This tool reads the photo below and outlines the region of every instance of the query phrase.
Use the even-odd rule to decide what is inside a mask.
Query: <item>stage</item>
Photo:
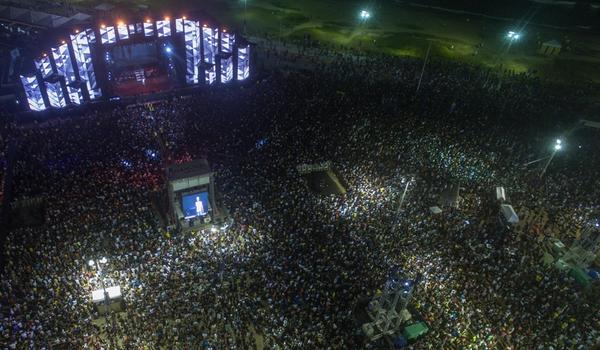
[[[132,18],[114,23],[97,23],[88,29],[74,28],[70,35],[61,34],[61,39],[45,53],[33,58],[33,64],[20,77],[22,90],[18,98],[24,108],[33,111],[43,111],[51,108],[58,109],[102,100],[111,101],[133,96],[152,95],[178,90],[187,87],[218,85],[244,81],[250,77],[251,43],[234,33],[207,21],[182,17],[175,18],[165,17],[156,19],[147,18],[143,20]]]
[[[116,95],[125,97],[130,96],[151,94],[173,90],[178,86],[170,78],[165,75],[153,77],[142,80],[144,81],[132,80],[125,81],[113,85],[113,91]]]

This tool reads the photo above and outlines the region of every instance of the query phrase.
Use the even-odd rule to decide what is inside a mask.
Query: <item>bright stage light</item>
[[[557,150],[557,151],[562,149],[562,145],[560,144],[555,144],[554,149]]]
[[[93,267],[94,267],[95,263],[94,260],[89,260],[88,262],[88,266]]]
[[[562,140],[561,139],[557,139],[556,142],[556,144],[562,144]]]
[[[369,18],[370,18],[371,15],[369,11],[365,10],[361,10],[360,14],[360,18],[363,20],[365,20]]]
[[[171,53],[172,51],[171,47],[166,47],[165,51],[168,53]]]

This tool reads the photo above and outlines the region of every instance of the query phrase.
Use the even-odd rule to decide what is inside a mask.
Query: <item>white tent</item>
[[[502,201],[502,202],[506,201],[506,196],[504,187],[496,187],[496,200],[498,201]]]
[[[106,292],[108,295],[109,300],[113,301],[112,300],[121,298],[121,290],[120,286],[112,286],[106,288]],[[100,289],[92,291],[92,301],[95,303],[100,303],[104,302],[104,291],[103,289]]]
[[[436,215],[442,213],[442,210],[437,206],[432,206],[434,207],[430,207],[430,212],[434,215]]]
[[[518,223],[519,222],[519,218],[517,214],[514,210],[512,206],[507,204],[502,204],[500,207],[500,211],[502,219],[509,224],[514,225]]]

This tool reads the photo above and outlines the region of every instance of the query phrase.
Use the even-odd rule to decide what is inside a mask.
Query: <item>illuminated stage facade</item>
[[[35,72],[20,77],[24,94],[21,102],[33,111],[42,111],[52,107],[57,109],[98,100],[161,92],[189,86],[223,84],[246,80],[250,74],[250,44],[235,34],[221,28],[185,18],[167,18],[155,21],[147,19],[143,22],[107,24],[100,24],[95,28],[74,31],[69,37],[34,60]]]

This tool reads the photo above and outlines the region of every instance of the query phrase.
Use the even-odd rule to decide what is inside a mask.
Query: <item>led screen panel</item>
[[[183,18],[179,18],[175,20],[175,23],[176,33],[180,33],[183,32],[183,23],[184,19]]]
[[[49,102],[51,107],[62,108],[66,106],[66,100],[62,91],[60,82],[51,83],[49,82],[45,82],[46,89]]]
[[[132,35],[136,34],[135,25],[136,24],[130,24],[129,23],[128,28],[130,35]]]
[[[104,44],[112,44],[116,43],[115,29],[114,26],[108,26],[101,28],[100,27],[101,43]]]
[[[218,47],[218,30],[206,27],[202,28],[203,35],[202,37],[203,41],[204,55],[203,59],[205,63],[214,64],[215,62],[215,57],[217,53]]]
[[[197,84],[199,81],[199,74],[200,52],[200,37],[199,22],[196,21],[184,20],[184,37],[186,52],[186,84]]]
[[[117,26],[118,36],[119,34],[119,40],[125,40],[129,39],[129,33],[127,25],[123,24],[121,24]]]
[[[171,35],[171,28],[170,21],[166,20],[161,20],[156,22],[157,32],[158,37],[167,37]]]
[[[221,58],[221,70],[220,79],[221,83],[226,83],[230,82],[233,78],[234,73],[233,70],[233,58],[230,54],[229,57],[225,58],[225,57]]]
[[[41,74],[44,79],[53,73],[52,64],[51,66],[50,56],[46,56],[39,59],[35,60],[35,64],[37,69]]]
[[[52,52],[55,63],[56,69],[58,74],[64,76],[67,83],[76,81],[75,69],[72,62],[67,42],[57,48],[52,48]]]
[[[154,26],[152,22],[144,22],[143,25],[144,31],[144,35],[147,37],[153,36],[154,34]]]
[[[216,56],[218,49],[218,29],[214,29],[207,27],[203,27],[202,30],[203,35],[202,36],[204,52],[203,60],[207,67],[205,71],[205,81],[207,84],[211,84],[215,82],[216,78]]]
[[[85,83],[91,99],[94,99],[102,95],[98,85],[95,74],[90,47],[88,40],[88,36],[83,32],[71,36],[71,40],[78,71],[81,79]]]
[[[88,42],[91,44],[95,44],[96,42],[96,37],[95,32],[91,29],[86,29],[85,34],[86,34],[88,38]]]
[[[240,47],[237,49],[238,55],[237,80],[244,80],[249,77],[250,69],[250,46],[246,46],[244,47]]]
[[[35,111],[44,111],[47,107],[45,104],[40,87],[37,77],[34,75],[31,76],[20,76],[21,83],[22,83],[30,110]]]
[[[235,34],[226,32],[227,31],[222,31],[221,34],[221,52],[224,53],[232,53],[233,51],[234,46],[235,42]]]
[[[200,192],[196,193],[182,196],[182,210],[184,214],[185,218],[201,217],[207,215],[209,207],[208,196],[208,192]]]
[[[79,88],[72,86],[67,86],[67,90],[70,101],[74,104],[79,105],[83,102],[83,98],[81,88]]]
[[[101,97],[102,97],[102,93],[100,88],[95,88],[97,89],[90,90],[89,93],[90,99],[93,100],[97,99]]]

